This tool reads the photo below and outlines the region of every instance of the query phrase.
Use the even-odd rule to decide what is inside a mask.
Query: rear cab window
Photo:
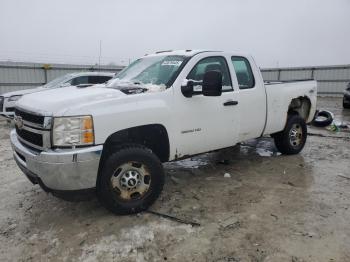
[[[193,80],[194,82],[194,91],[198,92],[202,91],[202,86],[198,84],[197,86],[195,82],[202,82],[204,74],[209,71],[220,71],[222,74],[222,91],[225,92],[229,91],[233,91],[233,89],[227,63],[226,58],[219,56],[215,56],[217,57],[208,57],[204,58],[197,63],[192,69],[187,77],[188,80]]]
[[[236,75],[239,87],[239,89],[247,89],[254,88],[255,84],[254,74],[253,74],[249,61],[244,57],[232,56],[231,59]]]

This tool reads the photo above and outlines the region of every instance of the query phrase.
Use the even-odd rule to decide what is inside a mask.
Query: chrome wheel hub
[[[120,180],[120,186],[124,189],[129,190],[133,190],[137,188],[137,186],[141,184],[141,176],[139,172],[135,170],[129,170],[122,174]]]
[[[293,125],[289,133],[290,143],[291,145],[295,147],[299,146],[302,142],[303,136],[302,128],[300,124],[293,124]]]
[[[116,168],[114,173],[111,178],[111,184],[113,188],[116,193],[121,199],[128,200],[137,199],[142,197],[149,190],[151,179],[151,177],[147,169],[143,164],[136,162],[128,162]]]

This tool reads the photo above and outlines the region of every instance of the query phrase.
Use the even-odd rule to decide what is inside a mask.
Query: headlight
[[[74,145],[79,146],[86,145],[90,145],[94,144],[94,136],[93,121],[92,116],[80,116],[78,117],[55,117],[53,121],[53,127],[52,136],[53,146],[72,146]]]
[[[23,96],[21,95],[17,95],[9,97],[8,101],[11,102],[13,102],[18,100]]]

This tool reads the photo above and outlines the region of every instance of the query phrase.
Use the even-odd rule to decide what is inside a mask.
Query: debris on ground
[[[329,126],[325,128],[329,131],[336,132],[344,132],[348,133],[350,132],[349,127],[350,125],[342,121],[336,121],[336,120]]]
[[[345,176],[341,175],[337,175],[340,177],[350,180],[350,177]]]
[[[350,140],[350,137],[339,136],[327,135],[323,134],[315,133],[308,132],[307,135],[310,136],[324,137],[327,138],[334,138],[346,140]]]
[[[314,118],[312,122],[313,125],[317,127],[325,127],[330,125],[333,121],[334,117],[333,113],[327,110],[320,110],[316,111]]]
[[[348,121],[340,120],[336,119],[338,120],[334,120],[333,123],[335,125],[339,128],[344,129],[349,129],[350,125],[350,123]]]
[[[286,183],[291,186],[295,187],[295,184],[289,181]]]
[[[277,220],[278,220],[278,216],[271,213],[270,215],[276,219]]]
[[[225,218],[223,222],[222,220],[219,224],[223,229],[235,229],[239,227],[240,227],[241,224],[237,217],[233,216],[230,217],[226,219]]]
[[[340,129],[337,125],[333,124],[330,125],[325,128],[329,131],[335,132],[339,132],[340,130]]]
[[[231,178],[231,174],[229,173],[225,173],[224,176],[224,178]]]
[[[192,221],[181,219],[171,215],[165,214],[150,210],[147,210],[144,212],[149,213],[155,215],[172,220],[176,222],[190,225],[195,227],[196,226],[200,226],[200,223]]]
[[[287,182],[282,183],[288,185],[294,187],[295,187],[297,186],[293,183],[289,181]]]

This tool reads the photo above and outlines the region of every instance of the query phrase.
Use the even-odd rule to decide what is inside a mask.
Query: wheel
[[[274,138],[275,144],[278,150],[283,154],[287,154],[287,155],[299,153],[303,148],[305,144],[307,136],[307,127],[305,122],[303,118],[298,115],[289,115],[288,119],[284,130],[278,133],[273,136]]]
[[[349,109],[350,107],[350,101],[346,100],[344,96],[343,99],[343,108]]]
[[[97,196],[102,205],[115,214],[123,215],[137,213],[147,209],[158,197],[163,189],[164,181],[164,173],[162,165],[157,156],[153,154],[150,150],[142,146],[136,145],[128,145],[118,149],[105,160],[102,167],[97,181],[96,190]]]
[[[333,116],[331,112],[324,110],[320,110],[322,111],[318,111],[314,118],[312,122],[313,125],[317,127],[324,127],[330,125],[333,121]]]

